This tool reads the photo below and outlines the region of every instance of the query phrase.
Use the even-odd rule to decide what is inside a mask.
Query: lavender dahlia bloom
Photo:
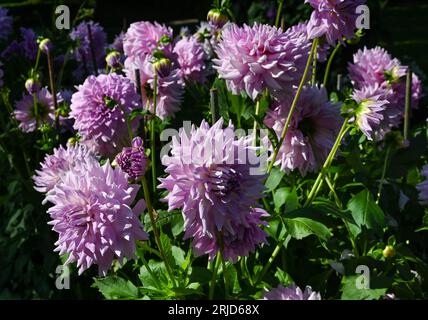
[[[236,95],[245,92],[254,100],[267,88],[275,96],[283,96],[290,92],[293,86],[299,82],[304,71],[296,65],[294,62],[307,52],[307,42],[299,43],[295,41],[291,41],[287,35],[280,29],[267,25],[259,24],[255,23],[252,27],[246,25],[239,27],[235,24],[230,24],[223,29],[222,35],[222,39],[215,50],[219,59],[212,60],[215,64],[214,68],[218,71],[220,77],[226,80],[226,84],[229,90]]]
[[[143,177],[145,173],[147,165],[148,160],[143,146],[143,140],[139,137],[135,137],[132,142],[132,146],[123,148],[122,152],[117,155],[115,159],[116,162],[123,171],[128,174],[129,178],[133,180],[137,180]]]
[[[180,110],[180,106],[184,92],[184,83],[180,75],[180,70],[176,68],[171,67],[169,72],[162,72],[157,78],[156,114],[162,120],[169,116],[174,116],[175,113]],[[137,57],[133,60],[127,58],[125,61],[125,74],[135,82],[135,70],[139,68],[140,72],[141,90],[143,97],[144,108],[146,108],[152,112],[154,112],[153,96],[155,71],[154,70],[151,56],[147,56],[143,57]]]
[[[293,285],[286,287],[280,285],[276,288],[266,293],[263,300],[321,300],[321,295],[317,292],[313,291],[310,286],[306,286],[305,290],[303,292],[300,288],[293,284]]]
[[[2,52],[1,56],[5,59],[9,59],[13,54],[25,56],[28,60],[35,60],[38,52],[37,36],[32,29],[22,28],[20,29],[21,35],[21,40],[19,41],[15,40]]]
[[[189,81],[194,81],[202,83],[205,81],[206,75],[206,64],[207,56],[204,50],[203,44],[198,42],[195,37],[184,37],[175,44],[174,51],[178,57],[178,62],[180,66],[180,72],[182,77]]]
[[[5,40],[8,38],[12,31],[12,27],[13,19],[8,14],[8,10],[0,7],[0,41]]]
[[[366,3],[366,0],[305,0],[305,3],[309,3],[314,9],[308,24],[308,33],[310,39],[318,38],[324,36],[330,45],[335,46],[337,41],[342,42],[344,37],[348,39],[353,38],[356,27],[356,21],[358,16],[357,7]]]
[[[119,168],[113,169],[108,161],[102,166],[94,158],[86,158],[84,162],[80,163],[67,172],[62,180],[54,187],[53,192],[48,194],[47,200],[54,205],[48,211],[52,221],[48,223],[53,225],[53,230],[59,234],[59,238],[56,243],[56,250],[60,255],[69,254],[65,264],[77,261],[77,265],[80,274],[93,264],[97,264],[100,275],[105,276],[116,257],[121,264],[124,258],[132,259],[135,255],[135,241],[149,239],[144,231],[138,217],[145,208],[145,200],[140,200],[132,210],[131,206],[139,189],[138,185],[129,185],[125,173]]]
[[[124,39],[125,35],[125,32],[121,31],[118,35],[117,34],[113,42],[110,47],[114,50],[115,50],[123,54],[124,53],[123,44]]]
[[[425,180],[416,186],[416,187],[419,192],[419,200],[422,205],[428,206],[428,165],[425,165],[422,169],[422,170],[421,174],[427,179]]]
[[[36,93],[36,104],[33,95],[24,95],[22,99],[17,102],[16,101],[14,115],[16,119],[20,122],[19,127],[22,131],[27,132],[32,132],[36,130],[36,116],[35,103],[37,108],[37,112],[39,124],[43,123],[52,124],[55,118],[54,110],[55,110],[53,98],[50,92],[46,88],[42,88],[41,90]]]
[[[72,95],[70,117],[75,120],[74,127],[82,137],[82,143],[89,145],[93,151],[97,152],[104,156],[113,156],[117,154],[123,146],[129,144],[129,140],[124,111],[129,115],[133,109],[141,108],[140,99],[131,80],[119,75],[113,73],[107,75],[89,76],[81,86],[77,87],[78,91]],[[134,130],[137,125],[137,118],[131,124]]]
[[[41,164],[41,169],[35,171],[36,174],[32,177],[35,184],[35,190],[42,193],[49,193],[65,176],[65,174],[77,165],[84,162],[85,158],[90,158],[94,156],[85,145],[67,145],[65,149],[61,146],[53,150],[53,154],[45,156],[44,160]]]
[[[137,58],[142,58],[143,60],[145,56],[152,54],[155,49],[159,49],[163,51],[167,57],[173,60],[175,56],[172,52],[173,48],[171,43],[162,43],[162,40],[167,38],[172,41],[173,35],[173,30],[170,28],[155,22],[153,25],[151,22],[143,21],[131,23],[123,39],[123,49],[126,56],[132,61]]]
[[[304,175],[308,172],[315,172],[323,163],[327,157],[334,143],[342,122],[340,114],[340,104],[334,104],[329,101],[325,88],[311,87],[304,87],[294,113],[288,130],[282,146],[280,148],[275,165],[281,166],[281,170],[288,172],[297,169]],[[284,100],[274,102],[264,121],[267,127],[273,128],[280,138],[283,128],[291,106],[293,96],[291,96]],[[265,136],[266,144],[270,143]]]
[[[226,260],[235,261],[238,256],[246,255],[255,250],[256,246],[266,242],[266,233],[258,227],[263,224],[261,217],[268,215],[264,210],[257,208],[257,200],[262,197],[264,175],[257,174],[258,167],[260,160],[256,154],[256,150],[251,147],[251,139],[244,137],[236,139],[233,127],[222,129],[223,121],[221,118],[212,128],[204,120],[199,128],[193,126],[190,133],[180,128],[179,136],[173,140],[171,156],[166,155],[161,160],[166,167],[167,177],[160,180],[159,188],[167,189],[169,193],[164,201],[168,201],[169,210],[182,208],[185,225],[185,238],[194,238],[192,244],[196,255],[208,254],[211,260],[220,249],[220,243],[223,243],[223,254]]]

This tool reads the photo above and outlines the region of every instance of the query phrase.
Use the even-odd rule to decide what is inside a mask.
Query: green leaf
[[[287,211],[291,211],[296,209],[298,205],[298,200],[296,191],[294,188],[292,189],[288,187],[284,187],[279,189],[275,191],[273,199],[274,199],[275,209],[276,212],[279,213],[281,208],[285,203],[286,205],[286,209]]]
[[[277,269],[275,273],[275,276],[278,280],[283,286],[287,286],[293,284],[294,282],[291,276],[286,272],[277,267]]]
[[[168,236],[164,233],[163,232],[160,236],[160,241],[162,245],[165,257],[165,260],[166,258],[168,264],[171,266],[175,265],[175,260],[172,253],[172,248],[170,240]]]
[[[292,237],[299,240],[313,234],[319,238],[325,241],[329,239],[332,235],[329,229],[323,224],[317,221],[307,218],[299,217],[297,218],[292,218],[284,219],[288,231]]]
[[[368,288],[369,289],[363,288],[357,288],[357,283],[359,283],[358,277],[361,277],[362,275],[358,276],[351,276],[343,278],[342,290],[342,294],[341,299],[344,300],[377,300],[383,296],[384,296],[388,289],[389,288],[372,288],[374,289]]]
[[[275,167],[274,166],[265,184],[266,187],[268,192],[270,192],[274,190],[280,183],[285,174],[285,172],[281,171],[279,168]]]
[[[171,219],[171,227],[173,236],[176,237],[182,233],[184,229],[184,222],[183,218],[181,214],[177,215],[174,215]]]
[[[416,232],[424,231],[428,231],[428,213],[426,213],[423,218],[423,222],[422,227],[416,230]]]
[[[372,195],[369,190],[365,189],[356,195],[349,201],[348,205],[348,209],[350,210],[355,221],[358,226],[364,226],[370,229],[380,230],[385,224],[383,211],[375,202]]]
[[[167,271],[164,263],[152,260],[151,259],[148,263],[153,275],[147,270],[146,266],[143,265],[140,269],[139,279],[145,288],[149,288],[154,289],[158,287],[158,284],[163,285],[168,288],[169,281],[167,277]]]
[[[185,253],[181,248],[174,246],[172,246],[171,251],[176,265],[181,269],[185,261]]]
[[[136,286],[129,281],[119,277],[115,276],[112,276],[98,279],[96,278],[93,280],[95,281],[94,286],[98,288],[105,298],[110,299],[134,299],[138,298],[138,290]]]

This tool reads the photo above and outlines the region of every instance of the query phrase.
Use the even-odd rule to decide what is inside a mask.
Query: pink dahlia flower
[[[166,72],[162,72],[157,78],[156,112],[156,115],[162,120],[169,116],[173,116],[180,108],[184,92],[184,83],[180,75],[180,70],[176,68],[170,67]],[[125,61],[125,74],[135,82],[135,70],[140,70],[141,91],[143,96],[144,105],[143,107],[149,110],[153,113],[154,111],[153,97],[154,83],[154,77],[155,73],[152,62],[151,63],[152,58],[150,55],[145,57],[137,57],[133,60],[127,58]]]
[[[293,284],[293,285],[286,287],[280,285],[276,288],[266,293],[263,300],[321,300],[321,295],[317,292],[313,291],[310,286],[306,286],[305,290],[303,292],[300,288]]]
[[[282,146],[280,148],[275,165],[280,166],[282,170],[288,172],[297,169],[304,175],[308,172],[315,172],[323,164],[329,153],[334,143],[341,126],[342,120],[340,114],[340,104],[334,104],[329,101],[325,88],[311,87],[304,87],[294,113],[288,130]],[[287,99],[280,101],[274,102],[264,121],[267,127],[273,128],[279,137],[280,137],[291,106],[293,95]],[[269,143],[267,137],[265,137],[266,143]]]
[[[35,185],[35,190],[42,193],[47,193],[53,189],[57,183],[59,183],[66,173],[87,158],[94,157],[94,156],[85,145],[67,145],[66,148],[61,147],[53,149],[53,154],[45,156],[44,160],[41,164],[41,169],[35,171],[36,174],[32,177]]]
[[[23,98],[17,102],[16,101],[14,115],[16,119],[20,122],[19,127],[23,132],[32,132],[36,130],[36,123],[37,125],[36,116],[35,103],[33,95],[28,94],[23,96]],[[54,103],[53,98],[51,94],[46,88],[42,88],[41,90],[36,93],[36,100],[38,120],[40,126],[42,123],[53,124],[55,117],[54,111],[55,111]],[[57,99],[60,104],[61,101],[60,95],[58,96],[59,100]]]
[[[309,3],[314,9],[308,24],[308,33],[310,39],[318,38],[324,36],[327,41],[330,45],[335,46],[337,41],[342,42],[344,37],[350,39],[354,37],[356,26],[356,21],[358,17],[357,7],[366,3],[366,0],[305,0],[305,3]]]
[[[131,24],[126,33],[123,40],[123,49],[126,56],[132,61],[137,58],[144,59],[144,57],[152,54],[155,49],[158,49],[163,51],[167,57],[173,60],[174,54],[172,53],[173,47],[171,42],[173,38],[173,30],[169,27],[167,27],[156,22],[154,24],[146,21],[139,21]]]
[[[302,38],[301,42],[293,40],[280,29],[271,26],[256,23],[251,27],[247,25],[239,27],[235,24],[230,24],[223,29],[222,38],[215,50],[218,58],[213,61],[220,77],[226,80],[226,84],[229,90],[235,95],[245,91],[248,96],[254,100],[267,88],[275,96],[283,97],[292,91],[292,87],[300,82],[303,71],[296,63],[303,55],[307,54],[307,42]]]
[[[202,83],[205,81],[206,75],[206,64],[207,56],[204,50],[203,44],[198,42],[195,37],[185,37],[178,41],[174,47],[174,51],[177,55],[180,68],[180,73],[183,78],[189,81],[194,81]]]
[[[82,143],[89,145],[93,151],[99,153],[104,156],[115,156],[124,146],[129,145],[129,139],[126,121],[124,112],[129,116],[133,109],[141,108],[140,99],[131,80],[120,75],[112,73],[107,75],[89,76],[82,85],[78,86],[78,91],[74,93],[71,99],[71,107],[70,117],[74,119],[74,129],[76,129],[82,138]],[[138,119],[135,119],[131,125],[133,129],[136,129]]]
[[[48,194],[47,200],[54,205],[47,210],[52,220],[49,224],[53,225],[53,230],[59,234],[59,238],[55,245],[60,255],[69,254],[65,264],[77,261],[77,265],[80,274],[93,264],[97,264],[100,275],[105,276],[116,257],[121,264],[124,258],[130,259],[134,258],[136,240],[147,240],[148,238],[138,218],[145,208],[145,200],[140,200],[132,210],[131,206],[134,201],[139,188],[138,185],[129,185],[125,173],[119,168],[113,169],[108,160],[102,167],[94,158],[86,158],[85,161],[72,168],[54,188],[52,193]]]
[[[8,10],[0,7],[0,41],[4,40],[8,40],[7,39],[12,32],[12,28],[13,20],[8,14]]]
[[[237,139],[232,125],[222,130],[223,120],[221,119],[211,128],[204,120],[199,128],[193,126],[189,134],[182,127],[178,137],[173,139],[171,156],[166,155],[161,159],[168,176],[160,180],[159,188],[167,189],[169,193],[164,201],[168,201],[169,210],[182,208],[185,225],[185,238],[194,238],[192,243],[196,255],[209,254],[211,260],[220,249],[220,243],[224,243],[223,254],[229,261],[236,261],[238,256],[245,255],[254,250],[257,245],[266,242],[266,234],[259,228],[263,223],[260,218],[268,214],[263,210],[257,208],[257,200],[262,197],[264,175],[259,172],[260,159],[256,154],[256,150],[251,147],[251,139],[244,137]]]
[[[426,165],[422,168],[422,172],[421,173],[426,179],[422,182],[416,186],[416,187],[419,192],[419,200],[422,205],[428,206],[428,165]]]
[[[123,148],[122,152],[116,156],[115,160],[118,166],[128,175],[131,180],[137,180],[143,177],[145,173],[147,165],[148,160],[143,146],[143,140],[139,137],[135,137],[132,142],[132,146]]]

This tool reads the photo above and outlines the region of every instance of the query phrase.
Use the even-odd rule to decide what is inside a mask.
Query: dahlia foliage
[[[358,27],[359,12],[366,0],[301,0],[295,25],[280,16],[295,5],[279,0],[279,8],[266,4],[249,11],[265,10],[263,17],[249,23],[237,23],[242,15],[230,1],[215,1],[204,22],[178,27],[151,21],[136,21],[115,33],[87,17],[92,11],[80,9],[70,31],[53,32],[19,27],[9,11],[0,7],[0,142],[3,188],[9,193],[1,197],[0,208],[6,222],[0,225],[0,248],[7,248],[7,265],[0,264],[9,277],[24,260],[15,263],[10,257],[29,257],[28,265],[42,268],[51,282],[56,265],[66,266],[76,280],[84,279],[69,292],[87,297],[83,287],[91,282],[106,298],[133,299],[235,299],[286,300],[427,298],[428,264],[426,258],[428,221],[427,115],[423,86],[424,74],[408,56],[396,58],[381,47],[365,48],[364,33]],[[355,267],[365,264],[377,288],[359,289]],[[5,296],[21,285],[15,283],[0,295]],[[49,297],[64,297],[50,290]]]

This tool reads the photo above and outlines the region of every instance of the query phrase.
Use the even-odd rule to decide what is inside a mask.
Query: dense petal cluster
[[[342,122],[340,114],[340,104],[335,104],[330,102],[325,89],[316,87],[304,87],[298,102],[288,130],[283,143],[280,147],[275,165],[280,166],[282,170],[288,172],[297,169],[304,175],[308,172],[316,171],[323,163],[327,157],[334,143]],[[267,127],[274,129],[278,136],[280,137],[292,103],[293,95],[290,98],[274,102],[264,121]],[[268,138],[265,137],[266,144],[269,143]]]
[[[129,178],[133,180],[137,180],[143,177],[145,173],[147,165],[148,160],[143,146],[143,140],[139,137],[135,137],[132,142],[132,146],[123,148],[122,152],[117,155],[115,159],[116,162],[123,171],[128,174]]]
[[[108,160],[102,167],[94,158],[86,158],[85,160],[68,171],[58,184],[54,187],[53,192],[47,195],[47,200],[54,205],[47,211],[52,220],[49,224],[53,225],[53,230],[59,234],[59,238],[55,245],[60,255],[69,254],[65,264],[77,261],[77,265],[80,274],[94,264],[98,265],[99,274],[105,276],[115,258],[122,262],[124,258],[132,259],[135,255],[135,240],[147,240],[148,236],[144,231],[138,217],[145,208],[145,202],[141,199],[132,209],[131,206],[139,189],[138,185],[128,185],[126,174],[119,168],[113,169]]]
[[[267,88],[272,95],[282,97],[288,94],[300,80],[304,70],[296,65],[296,61],[306,54],[308,42],[301,37],[301,41],[291,40],[289,36],[280,29],[267,25],[255,23],[252,27],[245,25],[241,28],[235,24],[229,24],[222,30],[222,38],[215,51],[219,59],[212,60],[215,64],[214,68],[218,71],[220,77],[226,80],[226,84],[229,90],[236,95],[245,92],[254,100]]]
[[[126,33],[123,39],[123,50],[128,59],[132,61],[137,58],[143,58],[148,55],[151,55],[155,49],[159,49],[163,51],[168,58],[172,58],[174,56],[172,53],[172,44],[161,41],[165,37],[172,41],[173,37],[173,30],[169,27],[167,27],[156,22],[152,23],[147,21],[139,21],[131,24]]]
[[[194,81],[202,83],[205,81],[206,75],[206,64],[207,56],[204,50],[203,44],[197,41],[196,37],[184,37],[175,44],[174,51],[177,55],[180,68],[180,73],[183,78],[189,81]]]
[[[308,34],[311,39],[318,38],[324,36],[327,42],[334,47],[337,41],[342,42],[344,38],[350,39],[354,37],[354,33],[356,29],[356,23],[358,16],[357,7],[366,3],[366,0],[305,0],[305,2],[310,4],[314,10],[308,24]]]
[[[416,187],[419,192],[419,200],[422,205],[428,206],[428,165],[425,165],[422,169],[421,175],[422,174],[425,178],[425,180],[416,186]]]
[[[306,286],[305,290],[303,292],[300,288],[293,284],[293,285],[286,287],[280,285],[276,288],[271,290],[264,295],[264,300],[321,300],[321,295],[317,292],[313,291],[310,286]]]
[[[129,139],[126,118],[134,109],[141,107],[139,95],[137,93],[134,85],[131,80],[120,75],[112,73],[107,75],[89,76],[82,85],[77,87],[78,91],[72,95],[70,117],[75,120],[74,127],[82,138],[82,143],[89,145],[93,151],[97,152],[105,156],[115,156],[124,146],[129,145]],[[137,118],[131,124],[134,129],[137,125]]]
[[[259,173],[260,159],[256,154],[256,150],[250,146],[251,142],[248,137],[236,138],[232,125],[222,130],[223,120],[219,120],[212,128],[204,120],[199,128],[192,127],[189,134],[184,128],[180,129],[179,136],[173,139],[171,156],[166,155],[162,158],[162,162],[166,167],[167,177],[162,179],[159,188],[167,189],[169,193],[164,201],[168,201],[169,210],[182,208],[185,224],[185,239],[193,237],[194,252],[198,255],[207,254],[212,259],[219,250],[223,252],[225,259],[235,262],[238,256],[247,255],[255,249],[257,245],[266,242],[266,234],[260,228],[261,218],[268,214],[263,210],[257,208],[257,200],[262,197],[264,175]]]
[[[45,156],[44,160],[41,164],[41,169],[35,171],[36,174],[32,177],[35,185],[35,190],[42,193],[49,193],[65,176],[65,174],[77,165],[84,162],[86,158],[94,157],[94,156],[85,145],[76,144],[78,145],[67,145],[66,148],[61,146],[53,150],[53,154]]]
[[[156,102],[156,114],[161,120],[174,115],[180,108],[184,92],[184,83],[180,75],[180,71],[178,68],[170,67],[168,71],[158,75],[157,79]],[[140,73],[141,90],[143,97],[143,107],[154,113],[154,87],[155,73],[151,56],[146,56],[144,57],[138,57],[133,60],[127,59],[125,61],[125,72],[128,78],[129,78],[136,82],[135,75],[135,70],[139,69]]]
[[[0,7],[0,41],[5,40],[8,38],[12,31],[13,18],[8,15],[8,10]]]
[[[37,121],[39,125],[43,123],[51,124],[54,122],[55,116],[54,112],[55,108],[53,98],[50,92],[45,88],[43,88],[35,94],[35,100],[33,95],[28,94],[24,95],[22,99],[16,102],[15,107],[14,116],[19,122],[19,127],[22,131],[27,132],[32,132],[36,130]]]

